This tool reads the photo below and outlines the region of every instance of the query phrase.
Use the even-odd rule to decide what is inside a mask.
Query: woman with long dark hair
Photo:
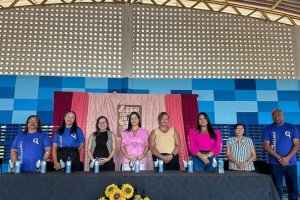
[[[217,163],[213,164],[216,160],[215,158],[219,155],[222,149],[222,140],[221,135],[219,130],[213,128],[207,114],[203,112],[199,112],[197,120],[197,127],[189,130],[188,138],[189,140],[189,150],[192,156],[193,161],[194,165],[193,164],[194,171],[215,171],[216,169]]]
[[[77,125],[76,116],[75,112],[71,111],[65,114],[64,119],[61,126],[55,133],[53,139],[52,149],[52,153],[55,169],[57,170],[61,169],[60,162],[60,160],[66,162],[67,158],[70,157],[72,162],[72,170],[74,171],[78,171],[82,170],[80,162],[80,157],[79,153],[84,147],[85,143],[85,139],[82,130]]]
[[[18,134],[14,140],[12,145],[11,152],[11,161],[12,165],[18,160],[20,160],[22,164],[21,167],[21,171],[26,172],[36,172],[37,170],[36,165],[37,161],[44,159],[47,160],[50,154],[51,150],[51,145],[50,140],[48,134],[41,130],[41,123],[39,117],[36,115],[32,115],[27,118],[25,126],[25,131]]]
[[[114,153],[115,155],[116,143],[116,138],[114,134],[110,131],[108,119],[104,116],[101,116],[97,118],[95,127],[96,131],[89,136],[88,142],[87,153],[90,160],[94,161],[98,156],[101,167],[100,168],[101,171],[114,171],[115,169],[115,164],[113,159]]]
[[[149,134],[147,130],[142,128],[141,127],[141,120],[140,115],[136,112],[132,112],[129,116],[128,127],[127,129],[121,132],[121,151],[123,155],[122,162],[122,169],[123,171],[130,170],[129,162],[133,162],[134,160],[139,159],[140,161],[140,168],[141,170],[145,170],[146,157],[148,150],[148,138]]]

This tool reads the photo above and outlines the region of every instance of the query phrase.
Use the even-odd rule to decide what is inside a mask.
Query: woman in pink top
[[[129,117],[128,128],[124,131],[121,132],[121,152],[123,153],[122,164],[122,171],[125,171],[130,170],[129,162],[132,161],[132,162],[136,159],[140,159],[140,168],[141,170],[145,170],[145,164],[146,160],[145,157],[148,151],[148,138],[149,134],[147,130],[141,128],[141,120],[139,114],[136,112],[132,112]]]
[[[197,128],[191,129],[189,131],[189,150],[192,156],[193,161],[193,165],[194,171],[216,171],[217,163],[215,158],[220,154],[222,147],[222,140],[221,135],[219,130],[213,129],[207,114],[203,112],[198,113]]]

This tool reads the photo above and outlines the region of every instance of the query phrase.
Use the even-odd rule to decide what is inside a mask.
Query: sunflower
[[[134,198],[134,200],[143,200],[143,198],[139,195],[135,195]]]
[[[109,185],[108,185],[105,190],[105,193],[106,197],[110,197],[110,196],[115,190],[119,189],[117,185],[113,184]]]
[[[97,200],[106,200],[106,198],[104,197],[102,197]]]
[[[146,197],[142,200],[150,200],[150,198],[148,197]]]
[[[122,191],[118,188],[114,190],[111,194],[109,198],[111,200],[126,200],[126,199],[123,195]]]
[[[123,184],[121,189],[124,197],[127,199],[131,198],[133,196],[134,192],[134,188],[129,184]]]

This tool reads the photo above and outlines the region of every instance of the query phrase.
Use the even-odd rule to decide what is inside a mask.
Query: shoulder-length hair
[[[58,131],[61,136],[64,132],[66,127],[65,118],[68,113],[73,113],[75,117],[74,121],[71,127],[71,134],[76,134],[78,126],[77,124],[76,117],[76,113],[74,111],[71,111],[67,112],[64,116],[64,118],[62,124],[58,130]]]
[[[38,122],[38,126],[37,130],[38,132],[42,132],[41,127],[41,122],[38,116],[36,115],[30,115],[27,119],[26,121],[25,128],[24,132],[27,133],[28,133],[28,128],[29,120],[34,117],[35,118],[36,118]]]
[[[217,140],[217,137],[211,124],[210,120],[208,116],[205,112],[201,112],[198,114],[197,121],[197,131],[200,132],[201,132],[201,124],[200,126],[199,119],[200,115],[203,115],[205,118],[207,122],[207,129],[209,134],[212,139]]]
[[[136,112],[132,112],[129,116],[128,124],[128,128],[125,130],[128,132],[130,132],[132,128],[131,117],[132,115],[136,115],[138,117],[139,121],[139,122],[138,126],[141,127],[141,120],[140,115]]]
[[[96,131],[92,134],[95,136],[100,133],[100,127],[99,129],[98,124],[101,119],[105,119],[107,124],[107,131],[110,131],[109,123],[107,117],[103,116],[101,116],[97,118],[95,127],[96,129]]]

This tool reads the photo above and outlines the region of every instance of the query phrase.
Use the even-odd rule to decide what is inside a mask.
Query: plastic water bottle
[[[94,172],[95,174],[99,173],[100,169],[100,164],[99,159],[97,156],[94,163]]]
[[[65,164],[61,158],[60,161],[60,166],[63,173],[65,166]]]
[[[21,163],[20,159],[18,159],[15,164],[15,173],[18,174],[21,172]]]
[[[188,173],[193,173],[193,161],[191,157],[190,157],[188,161]]]
[[[134,167],[134,171],[135,173],[139,173],[140,171],[140,160],[137,158],[135,161]]]
[[[159,173],[163,173],[164,169],[163,168],[163,160],[159,159],[158,162],[158,171]]]
[[[71,168],[72,162],[70,158],[71,157],[68,157],[66,163],[66,173],[71,173]]]
[[[47,163],[45,159],[44,158],[41,162],[40,171],[40,173],[45,174],[46,172]]]
[[[223,159],[220,158],[218,161],[218,172],[219,174],[223,174],[224,172],[224,163]]]

